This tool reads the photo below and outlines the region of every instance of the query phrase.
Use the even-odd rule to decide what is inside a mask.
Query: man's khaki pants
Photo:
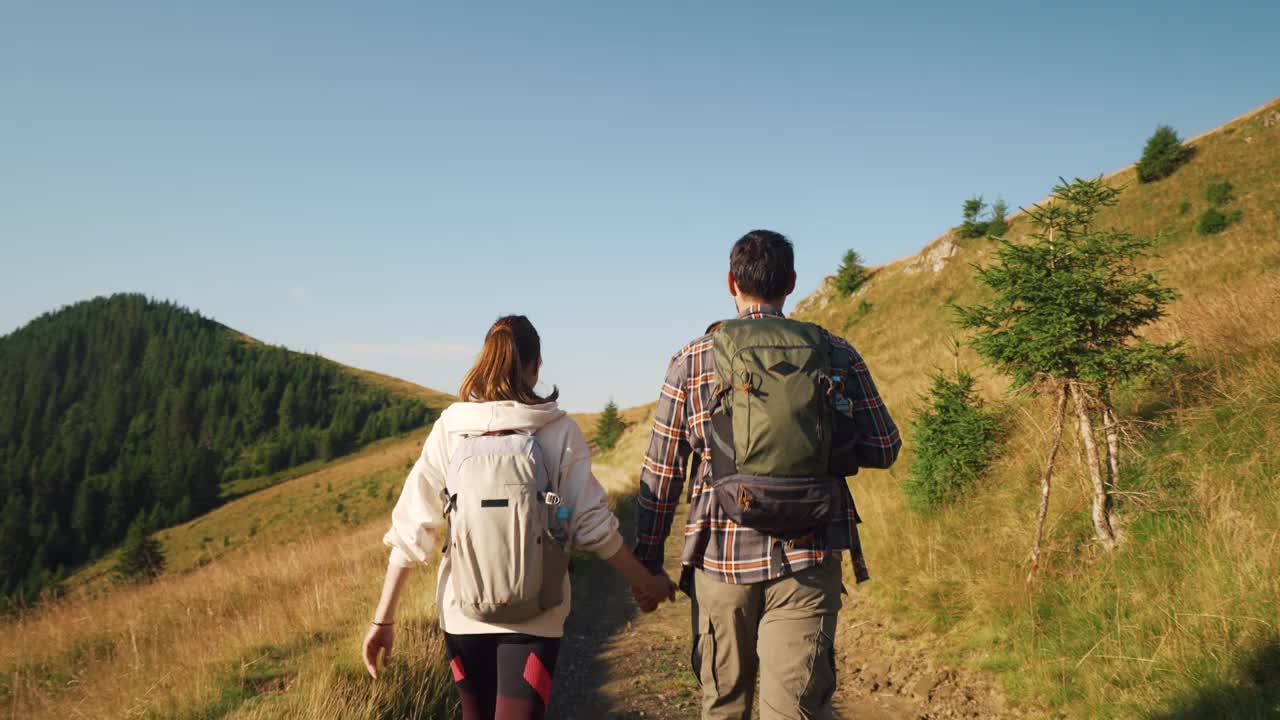
[[[743,720],[751,717],[758,670],[760,679],[760,720],[833,719],[831,700],[835,687],[835,661],[833,642],[842,589],[839,556],[834,554],[824,564],[775,580],[749,585],[725,584],[698,570],[695,574],[693,669],[702,684],[702,717],[706,720]]]

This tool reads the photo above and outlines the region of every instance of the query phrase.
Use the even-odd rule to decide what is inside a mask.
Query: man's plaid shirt
[[[690,505],[681,564],[702,569],[720,581],[737,584],[755,583],[780,577],[820,564],[829,551],[849,550],[858,582],[868,578],[855,525],[860,521],[846,485],[845,506],[830,525],[825,536],[817,533],[809,543],[787,543],[733,523],[721,510],[708,483],[711,473],[710,451],[706,441],[711,423],[710,407],[716,383],[712,336],[707,334],[686,345],[672,358],[657,406],[654,426],[642,468],[638,507],[636,556],[654,572],[662,567],[664,547],[683,488],[691,454],[694,458]],[[899,432],[877,392],[868,369],[856,351],[844,340],[831,335],[831,344],[852,354],[852,374],[846,385],[859,429],[863,434],[857,454],[861,467],[888,468],[895,460],[901,445]],[[778,307],[752,306],[740,314],[739,318],[783,317]]]

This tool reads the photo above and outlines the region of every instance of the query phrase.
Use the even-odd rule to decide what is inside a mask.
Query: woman
[[[540,338],[525,316],[505,316],[489,329],[479,358],[462,383],[458,401],[437,419],[392,513],[392,526],[383,541],[392,548],[382,595],[363,649],[367,669],[375,679],[379,676],[378,657],[392,651],[396,604],[411,568],[437,557],[441,540],[446,544],[437,585],[438,614],[465,720],[512,720],[543,717],[550,693],[552,676],[570,604],[569,579],[564,570],[569,549],[595,553],[624,575],[647,610],[675,592],[666,576],[650,574],[623,545],[616,517],[608,510],[606,494],[591,472],[590,450],[578,426],[556,404],[558,389],[545,398],[534,393],[541,364]]]

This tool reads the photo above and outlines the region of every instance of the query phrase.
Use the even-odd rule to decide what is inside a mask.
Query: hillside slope
[[[1050,516],[1048,571],[1035,587],[1023,583],[1032,528],[1037,478],[1048,431],[1044,401],[1007,396],[1005,381],[986,372],[968,349],[954,359],[947,340],[960,336],[947,304],[983,298],[971,266],[990,263],[995,243],[986,240],[960,241],[948,232],[915,256],[875,269],[872,279],[849,299],[834,295],[830,281],[798,305],[796,316],[818,322],[852,340],[866,357],[891,408],[905,429],[933,370],[959,364],[977,370],[986,396],[1000,405],[1007,429],[1000,459],[976,494],[956,507],[925,519],[908,512],[899,489],[911,463],[910,433],[902,463],[887,477],[871,473],[853,480],[872,574],[870,590],[880,601],[948,638],[951,656],[1001,672],[1014,697],[1046,700],[1062,712],[1079,717],[1270,717],[1280,714],[1280,543],[1280,328],[1280,102],[1273,102],[1194,140],[1195,157],[1169,179],[1139,186],[1130,167],[1110,177],[1127,188],[1118,206],[1105,212],[1100,223],[1163,237],[1153,268],[1183,296],[1149,335],[1189,342],[1189,361],[1174,373],[1127,391],[1122,401],[1127,443],[1120,493],[1126,545],[1111,558],[1093,547],[1078,449],[1069,441]],[[1225,180],[1232,183],[1240,221],[1219,234],[1203,236],[1194,231],[1195,218],[1207,207],[1206,187]],[[1028,230],[1024,218],[1015,218],[1010,233],[1015,242]]]
[[[954,357],[950,340],[963,340],[947,304],[983,298],[972,268],[992,261],[994,241],[960,241],[949,231],[912,256],[874,269],[870,281],[850,298],[835,296],[832,278],[798,304],[792,316],[817,322],[856,343],[906,436],[904,455],[892,472],[862,474],[850,480],[864,524],[860,527],[873,581],[858,589],[920,634],[935,637],[940,661],[999,673],[1013,701],[1051,713],[1084,718],[1280,717],[1280,482],[1280,232],[1280,100],[1191,140],[1197,155],[1170,179],[1138,186],[1132,166],[1111,174],[1110,181],[1127,186],[1118,206],[1105,212],[1101,223],[1162,237],[1154,267],[1183,297],[1149,333],[1155,338],[1185,338],[1190,360],[1176,372],[1125,392],[1121,409],[1127,419],[1120,506],[1127,542],[1113,558],[1093,546],[1080,450],[1067,438],[1049,521],[1047,567],[1035,587],[1024,582],[1048,424],[1046,403],[1015,396],[965,347]],[[999,459],[974,496],[927,519],[909,511],[901,491],[913,456],[910,425],[933,371],[958,364],[975,371],[983,394],[998,407],[1006,428]],[[1194,229],[1209,183],[1231,181],[1241,220],[1218,235],[1200,236]],[[601,459],[625,469],[634,488],[649,428],[644,420],[628,427],[616,449]],[[1027,231],[1025,218],[1014,216],[1010,233],[1016,241]],[[653,413],[649,405],[627,411],[630,418]]]

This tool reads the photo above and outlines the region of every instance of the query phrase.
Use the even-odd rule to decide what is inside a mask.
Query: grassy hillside
[[[322,535],[361,526],[374,517],[384,520],[399,493],[406,474],[420,453],[426,430],[380,441],[352,455],[332,462],[307,464],[296,477],[278,479],[261,490],[239,497],[194,520],[154,533],[164,549],[167,574],[183,573],[220,560],[244,547],[286,544],[308,534]],[[116,554],[110,554],[74,574],[66,584],[77,591],[99,591],[113,582],[112,571]]]
[[[1280,717],[1280,710],[1280,438],[1280,197],[1280,101],[1194,140],[1196,156],[1170,179],[1139,186],[1130,167],[1111,178],[1129,187],[1102,222],[1163,238],[1154,266],[1183,296],[1150,335],[1189,341],[1189,361],[1175,372],[1126,392],[1121,411],[1129,419],[1120,505],[1126,542],[1114,556],[1105,556],[1092,545],[1080,452],[1069,439],[1049,518],[1049,568],[1036,586],[1024,584],[1038,479],[1048,428],[1046,402],[1009,397],[1003,380],[984,371],[971,351],[961,352],[960,364],[978,369],[985,396],[999,404],[1009,431],[998,462],[976,494],[956,507],[926,519],[909,512],[900,491],[911,457],[909,435],[904,459],[891,474],[864,473],[853,481],[874,582],[867,588],[880,600],[947,638],[952,656],[1002,673],[1013,697],[1045,700],[1061,713],[1081,717]],[[993,242],[956,240],[948,233],[917,255],[876,269],[869,283],[847,300],[833,295],[830,282],[800,305],[797,313],[851,339],[867,359],[885,397],[904,428],[928,385],[928,372],[954,363],[946,341],[957,335],[947,303],[983,299],[971,265],[991,262]],[[1200,236],[1193,229],[1209,184],[1225,180],[1232,182],[1242,220],[1218,235]],[[1027,232],[1024,219],[1013,220],[1013,239]]]
[[[452,693],[433,616],[432,573],[419,571],[411,581],[398,621],[399,651],[392,672],[376,686],[369,682],[358,659],[358,649],[380,587],[387,554],[379,542],[386,520],[326,533],[302,532],[294,543],[254,545],[188,573],[176,574],[148,584],[128,586],[101,597],[82,596],[58,600],[29,615],[5,622],[0,647],[0,708],[12,718],[93,717],[201,719],[220,718],[305,718],[406,717],[417,707],[423,717],[434,717]]]
[[[1280,374],[1280,165],[1280,100],[1193,140],[1198,154],[1170,179],[1138,186],[1132,167],[1113,174],[1110,180],[1129,187],[1102,222],[1163,237],[1154,266],[1184,296],[1150,333],[1157,338],[1186,338],[1189,361],[1175,372],[1125,392],[1120,410],[1128,418],[1120,504],[1125,545],[1107,558],[1093,544],[1081,452],[1068,432],[1049,519],[1046,567],[1037,586],[1025,583],[1041,465],[1049,430],[1047,402],[1016,397],[965,348],[958,361],[977,374],[982,392],[999,409],[1007,430],[999,458],[974,496],[927,519],[909,511],[901,490],[912,456],[909,420],[918,410],[932,370],[954,366],[949,340],[960,337],[947,304],[984,298],[971,266],[991,262],[994,243],[986,240],[958,241],[948,232],[911,257],[873,269],[872,279],[849,299],[834,296],[831,279],[797,305],[795,316],[820,323],[855,343],[869,363],[883,395],[907,435],[903,458],[890,473],[866,472],[850,480],[864,523],[861,529],[873,581],[859,588],[925,633],[937,634],[945,660],[997,672],[1013,699],[1052,714],[1085,718],[1280,718]],[[1220,234],[1201,237],[1193,229],[1209,184],[1230,180],[1243,218]],[[615,450],[601,459],[626,469],[634,486],[648,434],[646,421],[630,426]],[[1017,240],[1027,231],[1025,219],[1014,217],[1010,234]],[[627,411],[636,416],[654,411],[649,405]]]
[[[426,429],[384,441],[232,501],[199,518],[157,533],[169,560],[164,575],[149,584],[121,584],[111,579],[109,557],[73,576],[68,594],[4,621],[0,633],[0,707],[13,718],[76,716],[150,718],[273,718],[404,717],[417,709],[430,718],[452,698],[433,612],[433,572],[418,572],[412,582],[400,618],[400,654],[387,681],[371,688],[356,652],[379,591],[387,554],[379,540],[405,476],[425,440]]]

